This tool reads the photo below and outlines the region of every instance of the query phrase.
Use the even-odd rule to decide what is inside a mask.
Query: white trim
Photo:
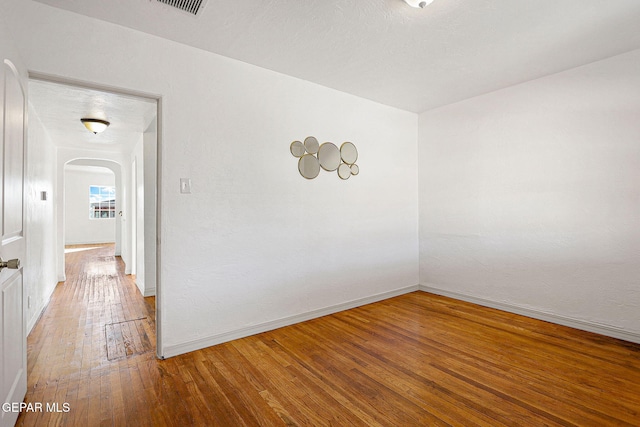
[[[82,241],[65,241],[64,245],[66,246],[79,245],[85,245],[104,244],[115,244],[115,241],[107,242],[103,240],[84,240]],[[113,254],[116,256],[120,256],[121,255],[117,255]]]
[[[640,343],[640,334],[628,331],[609,325],[605,325],[540,311],[522,307],[515,305],[488,300],[465,294],[458,293],[440,289],[431,285],[425,285],[421,284],[418,289],[422,291],[452,298],[504,311],[577,329],[636,343]]]
[[[34,316],[29,322],[27,325],[27,336],[30,334],[40,317],[41,316]]]
[[[48,299],[43,303],[41,307],[38,307],[38,308],[34,314],[34,315],[29,321],[27,325],[27,332],[26,330],[27,336],[31,333],[31,332],[40,319],[49,303],[51,298],[52,293],[51,292]]]
[[[146,297],[155,296],[156,294],[156,289],[154,286],[153,288],[145,289],[143,296]]]
[[[33,317],[28,321],[27,326],[26,334],[29,335],[44,313],[47,307],[50,302],[54,292],[58,284],[58,281],[48,290],[48,296],[41,306],[37,308],[35,312]]]
[[[376,302],[413,292],[419,289],[419,285],[414,285],[382,293],[367,297],[346,302],[300,314],[266,322],[261,324],[219,334],[179,344],[164,347],[164,357],[171,357],[234,340],[313,319]]]

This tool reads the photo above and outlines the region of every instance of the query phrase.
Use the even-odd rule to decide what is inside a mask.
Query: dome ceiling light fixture
[[[101,119],[91,118],[83,118],[79,120],[84,124],[87,129],[95,134],[99,133],[105,130],[110,124],[110,122]]]
[[[416,8],[423,8],[432,3],[434,1],[432,0],[403,0],[410,6]]]

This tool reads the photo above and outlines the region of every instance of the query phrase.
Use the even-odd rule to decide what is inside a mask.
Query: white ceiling
[[[629,51],[640,47],[640,0],[436,0],[425,9],[413,9],[400,0],[209,0],[197,18],[153,0],[38,0],[40,2],[180,42],[409,111],[419,112]]]
[[[107,151],[129,152],[147,129],[157,115],[157,104],[155,100],[105,92],[41,80],[29,80],[29,102],[36,112],[39,119],[54,143],[61,147],[74,147]],[[109,121],[111,125],[102,133],[94,134],[87,130],[79,119],[84,117],[97,118]]]

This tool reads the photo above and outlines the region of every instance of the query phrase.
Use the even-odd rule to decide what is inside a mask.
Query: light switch
[[[183,194],[190,194],[191,192],[191,179],[187,178],[180,178],[180,192]]]

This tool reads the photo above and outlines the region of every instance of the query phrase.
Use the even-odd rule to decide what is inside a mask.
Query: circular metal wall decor
[[[290,146],[290,150],[293,156],[298,158],[303,156],[304,155],[306,151],[304,146],[302,142],[298,141],[293,141]]]
[[[298,168],[300,173],[303,177],[308,179],[312,179],[317,177],[320,171],[320,165],[317,158],[311,154],[304,154],[299,160],[298,164]]]
[[[319,146],[318,140],[314,137],[312,136],[308,136],[304,141],[304,146],[306,150],[309,154],[315,154],[318,152]]]
[[[358,155],[357,149],[353,143],[349,142],[344,142],[341,146],[340,151],[341,157],[344,162],[348,164],[353,164],[357,161]]]
[[[341,179],[345,180],[349,178],[351,175],[351,169],[349,165],[345,163],[341,163],[338,169],[338,175]]]
[[[341,160],[340,152],[336,145],[329,142],[327,142],[322,144],[319,148],[318,153],[318,158],[320,165],[324,170],[328,171],[332,171],[336,170],[340,166]]]
[[[292,155],[298,159],[298,169],[301,175],[307,179],[315,179],[319,174],[321,169],[329,172],[333,171],[337,171],[338,176],[343,180],[347,180],[350,176],[359,174],[359,166],[355,163],[358,158],[358,152],[354,144],[350,142],[344,142],[339,149],[336,145],[330,142],[325,142],[321,146],[316,138],[308,135],[303,142],[298,140],[294,141],[290,144],[290,151]]]

